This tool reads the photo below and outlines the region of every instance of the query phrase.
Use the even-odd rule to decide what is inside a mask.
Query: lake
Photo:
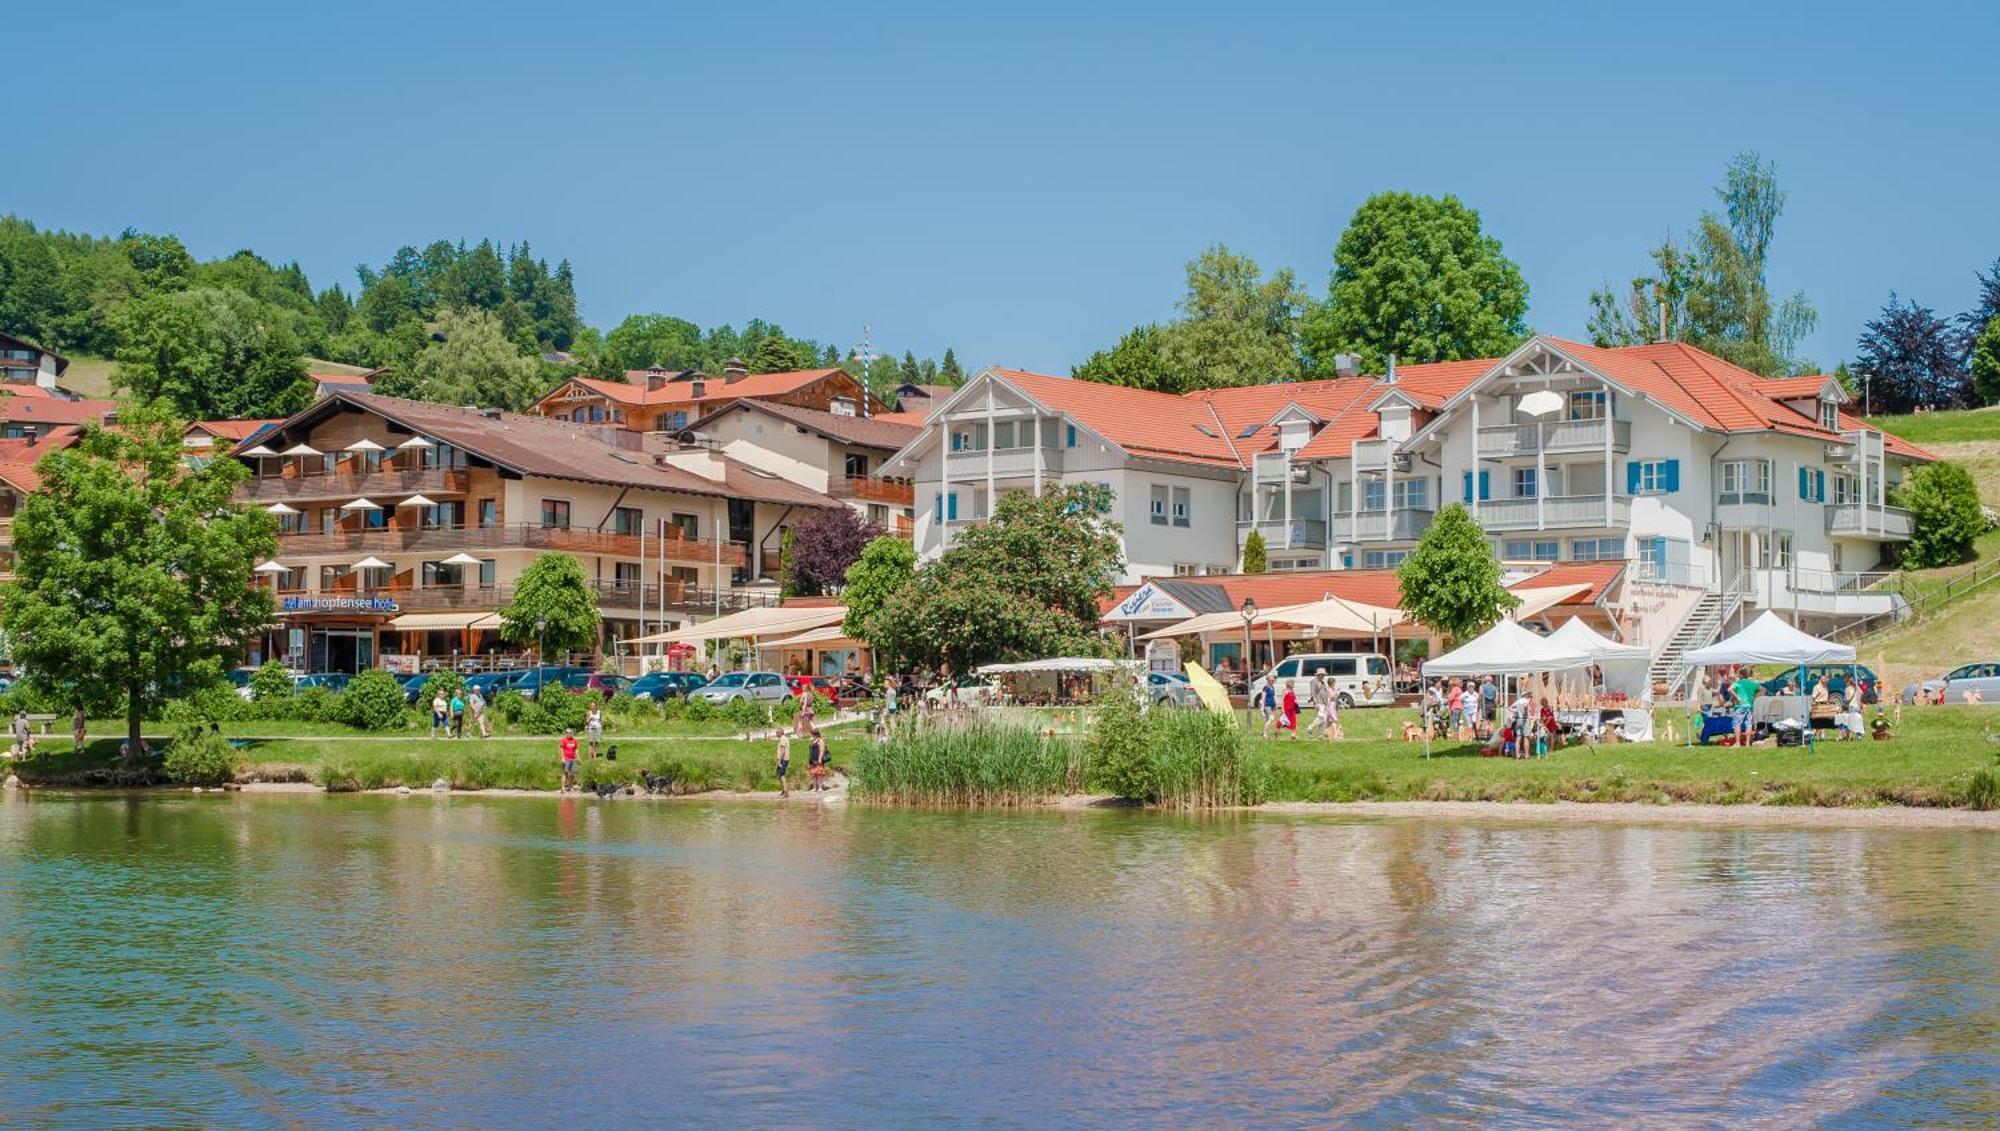
[[[0,1123],[26,1125],[613,1127],[655,1123],[875,1127],[943,1120],[1001,1126],[1294,1124],[1571,1126],[1583,1123],[1993,1127],[2000,1110],[2000,836],[1988,832],[1552,825],[1079,812],[911,812],[835,806],[490,797],[32,793],[0,800]]]

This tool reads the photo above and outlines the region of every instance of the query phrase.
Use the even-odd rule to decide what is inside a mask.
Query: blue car
[[[631,684],[627,691],[636,698],[656,702],[685,697],[698,690],[708,682],[704,674],[693,672],[654,672],[641,676]]]

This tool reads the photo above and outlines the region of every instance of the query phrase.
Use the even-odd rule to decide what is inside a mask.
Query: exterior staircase
[[[1727,591],[1705,591],[1658,654],[1654,657],[1649,673],[1649,683],[1655,686],[1664,683],[1667,687],[1665,698],[1671,699],[1680,695],[1692,670],[1685,662],[1686,653],[1709,645],[1721,638],[1724,630],[1741,608],[1746,596],[1741,585],[1732,585]]]

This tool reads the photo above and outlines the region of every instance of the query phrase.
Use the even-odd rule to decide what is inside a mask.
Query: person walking
[[[72,733],[75,753],[82,754],[86,746],[87,730],[86,716],[83,707],[79,705],[74,711],[72,717]]]
[[[1479,690],[1480,719],[1487,724],[1491,724],[1495,715],[1499,693],[1497,683],[1490,674],[1482,679]]]
[[[808,679],[802,685],[799,695],[798,711],[795,720],[799,734],[812,733],[815,715],[815,703],[816,693],[811,683]]]
[[[559,745],[561,764],[561,784],[559,792],[569,792],[576,787],[576,772],[578,753],[578,744],[573,728],[566,728]]]
[[[601,704],[593,702],[586,713],[585,729],[589,747],[590,758],[594,760],[599,757],[603,736],[603,720]]]
[[[1282,703],[1283,726],[1291,740],[1296,740],[1298,736],[1298,719],[1300,707],[1295,685],[1297,681],[1287,681]]]
[[[476,686],[469,689],[467,696],[467,708],[483,739],[490,738],[490,729],[487,714],[487,704],[481,691]]]
[[[1257,694],[1258,704],[1262,719],[1262,737],[1271,738],[1277,715],[1277,698],[1273,680],[1267,679]]]
[[[1747,743],[1750,733],[1754,730],[1753,719],[1755,698],[1761,686],[1751,677],[1748,667],[1739,669],[1739,676],[1732,687],[1736,697],[1735,736],[1736,744],[1740,746]]]
[[[448,701],[441,686],[434,692],[431,702],[431,726],[430,737],[434,740],[438,735],[439,730],[446,727],[448,715]]]
[[[781,729],[777,732],[775,770],[780,790],[780,798],[788,798],[788,777],[791,747],[791,733]]]
[[[456,690],[452,693],[449,703],[449,712],[450,724],[448,733],[451,738],[460,739],[464,737],[464,718],[466,711],[466,703],[461,691]]]
[[[27,758],[33,754],[33,737],[27,713],[24,709],[18,712],[12,724],[13,735],[18,758]]]

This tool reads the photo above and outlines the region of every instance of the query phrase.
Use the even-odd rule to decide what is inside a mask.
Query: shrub
[[[371,670],[358,674],[338,698],[345,722],[359,728],[376,731],[401,729],[406,721],[406,705],[402,687],[388,671]]]
[[[730,700],[724,709],[724,718],[733,725],[747,731],[767,722],[769,718],[769,711],[757,701],[745,698]]]
[[[593,703],[602,704],[601,692],[587,691],[576,692],[551,684],[540,692],[537,703],[542,717],[536,733],[557,734],[567,728],[582,731],[589,709]]]
[[[1965,791],[1966,803],[1969,808],[1984,811],[2000,808],[2000,780],[1992,770],[1979,770],[1971,776]]]
[[[801,709],[800,701],[797,696],[788,695],[771,710],[771,717],[779,723],[788,724],[795,720]]]
[[[183,724],[234,721],[248,716],[250,704],[237,695],[233,686],[225,682],[205,687],[189,695],[169,701],[161,708],[161,719],[171,724]]]
[[[716,711],[713,705],[703,698],[690,698],[685,701],[682,717],[687,721],[693,723],[702,723],[710,721],[715,717]]]
[[[1088,771],[1094,786],[1124,798],[1151,802],[1157,798],[1157,785],[1149,753],[1150,733],[1149,720],[1134,697],[1114,691],[1097,704],[1085,748]]]
[[[1974,557],[1974,540],[1985,530],[1985,519],[1975,481],[1962,465],[1942,461],[1917,468],[1897,491],[1895,502],[1911,512],[1913,533],[1904,550],[1904,565],[1918,569],[1956,564]]]
[[[420,697],[420,702],[424,710],[428,713],[430,700],[441,691],[448,702],[452,696],[461,692],[464,684],[464,679],[457,671],[439,670],[431,673],[425,681]]]
[[[253,675],[251,680],[252,700],[258,700],[290,698],[296,688],[291,673],[276,659],[266,661]]]
[[[188,725],[178,731],[164,755],[163,768],[170,779],[179,783],[193,785],[217,785],[227,781],[233,776],[236,760],[235,750],[219,735],[199,725]]]
[[[1202,710],[1158,711],[1149,716],[1152,801],[1184,808],[1196,808],[1256,804],[1267,790],[1266,775],[1245,757],[1241,733],[1233,720]]]
[[[669,721],[679,720],[687,716],[690,701],[682,697],[674,697],[654,701],[653,707],[659,718]]]
[[[852,766],[856,791],[872,799],[905,804],[1020,805],[1063,794],[1069,782],[1073,743],[1016,723],[979,719],[967,725],[898,726],[885,740],[860,747]]]

